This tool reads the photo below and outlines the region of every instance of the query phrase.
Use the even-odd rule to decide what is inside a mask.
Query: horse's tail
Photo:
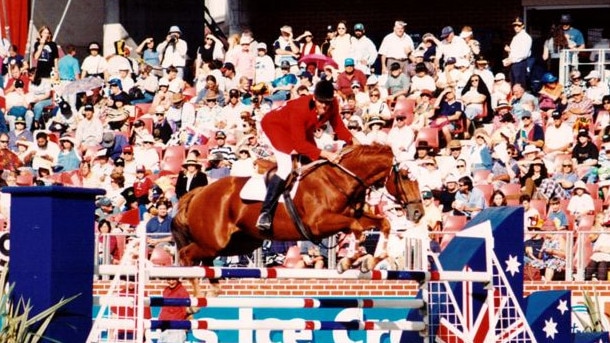
[[[190,228],[188,224],[188,219],[187,215],[190,204],[192,199],[198,192],[189,192],[180,199],[178,205],[178,209],[175,216],[172,221],[171,226],[171,231],[178,250],[189,244],[192,240],[190,232]]]

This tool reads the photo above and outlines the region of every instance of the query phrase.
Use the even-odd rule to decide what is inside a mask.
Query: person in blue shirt
[[[59,77],[61,81],[73,81],[79,78],[81,72],[79,62],[75,57],[76,53],[76,49],[74,45],[68,44],[64,50],[66,54],[58,61],[58,67]]]
[[[57,166],[62,168],[58,171],[65,172],[79,169],[81,160],[81,158],[75,149],[75,139],[67,135],[63,136],[59,139],[60,143],[60,151],[57,162]]]
[[[161,199],[157,201],[155,208],[157,210],[151,212],[157,214],[146,223],[146,233],[150,236],[146,238],[149,246],[155,246],[160,243],[168,242],[172,242],[171,229],[172,217],[168,214],[171,207],[171,203],[169,200]]]
[[[274,101],[284,101],[290,99],[291,92],[298,82],[296,75],[290,73],[290,63],[287,61],[281,61],[281,71],[282,75],[275,79],[271,82],[272,90],[272,94],[269,98]]]
[[[556,197],[552,197],[549,202],[549,211],[547,217],[547,221],[552,222],[556,230],[564,230],[568,228],[568,219],[566,213],[561,209],[560,202],[560,198]]]
[[[458,181],[458,191],[452,206],[455,215],[464,215],[471,219],[481,211],[486,208],[486,200],[483,192],[480,190],[474,187],[473,180],[468,176],[463,176]]]
[[[560,23],[564,32],[568,39],[568,47],[571,49],[585,49],[585,42],[584,37],[581,31],[571,26],[572,22],[571,14],[563,14],[560,19]]]

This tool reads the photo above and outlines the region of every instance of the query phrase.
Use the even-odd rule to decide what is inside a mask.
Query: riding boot
[[[280,196],[283,192],[285,188],[285,181],[278,176],[274,174],[267,185],[267,191],[262,207],[261,212],[258,218],[256,225],[259,230],[263,233],[267,234],[271,233],[272,229],[272,223],[275,211],[277,207],[277,203]]]

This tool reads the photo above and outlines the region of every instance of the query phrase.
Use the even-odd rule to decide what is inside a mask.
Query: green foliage
[[[599,299],[597,293],[594,296],[594,300],[590,297],[588,293],[584,292],[583,294],[584,300],[584,304],[587,310],[588,319],[581,317],[582,313],[575,313],[585,332],[599,332],[608,331],[609,328],[604,327],[604,324],[602,320],[603,312],[601,309]]]
[[[61,299],[58,303],[51,307],[30,318],[32,307],[29,300],[27,301],[21,298],[15,304],[11,296],[14,289],[14,284],[9,284],[7,278],[7,266],[5,266],[3,271],[0,272],[0,342],[7,343],[35,343],[44,338],[52,342],[59,342],[43,335],[45,331],[52,320],[57,310],[80,295],[80,294],[75,295],[66,299]],[[36,325],[37,329],[32,329]]]

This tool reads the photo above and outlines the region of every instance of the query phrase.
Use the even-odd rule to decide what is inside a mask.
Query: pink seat
[[[443,223],[443,227],[442,231],[443,233],[440,245],[441,250],[445,248],[454,236],[455,233],[461,231],[467,223],[467,216],[462,216],[450,215],[445,218]]]
[[[161,247],[155,247],[152,252],[150,256],[150,260],[154,265],[163,266],[171,266],[173,263],[173,259],[171,255]]]
[[[289,248],[286,254],[286,257],[284,262],[283,267],[289,268],[293,268],[297,266],[297,264],[301,261],[300,248],[298,245],[294,245]]]
[[[439,142],[439,129],[437,128],[426,127],[422,128],[418,131],[416,140],[417,142],[421,141],[425,141],[427,142],[429,146],[433,147],[434,149],[438,149],[440,145]]]

